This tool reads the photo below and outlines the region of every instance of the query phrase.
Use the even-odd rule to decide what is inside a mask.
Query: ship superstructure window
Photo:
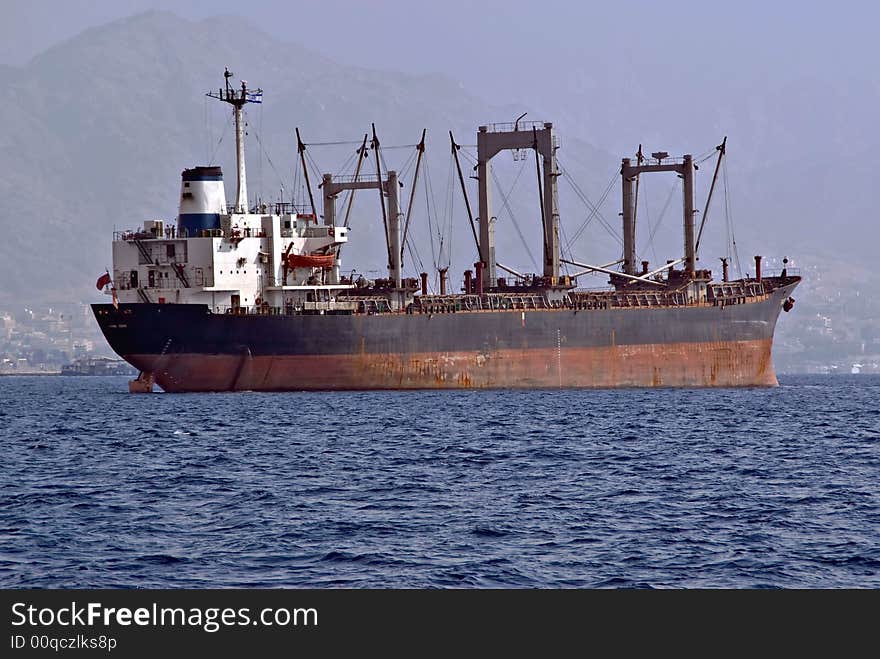
[[[170,259],[176,258],[175,257],[175,244],[167,244],[166,247],[166,256]]]

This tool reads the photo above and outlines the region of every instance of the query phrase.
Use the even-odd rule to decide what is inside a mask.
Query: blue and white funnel
[[[178,232],[189,237],[197,237],[200,230],[220,229],[220,215],[226,214],[226,202],[222,171],[219,166],[207,167],[202,166],[183,170],[178,222]]]

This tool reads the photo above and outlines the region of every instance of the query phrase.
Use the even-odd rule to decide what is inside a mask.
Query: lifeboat
[[[287,264],[289,268],[329,268],[334,266],[334,254],[287,254]]]

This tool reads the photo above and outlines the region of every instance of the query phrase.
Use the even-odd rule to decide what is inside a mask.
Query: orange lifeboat
[[[334,254],[287,254],[287,264],[289,268],[329,268],[334,266]]]

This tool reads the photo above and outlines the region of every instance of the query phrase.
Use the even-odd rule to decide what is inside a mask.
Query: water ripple
[[[880,376],[785,377],[777,389],[697,390],[381,392],[130,396],[124,378],[0,377],[0,587],[167,587],[714,588],[880,588],[880,477]]]

